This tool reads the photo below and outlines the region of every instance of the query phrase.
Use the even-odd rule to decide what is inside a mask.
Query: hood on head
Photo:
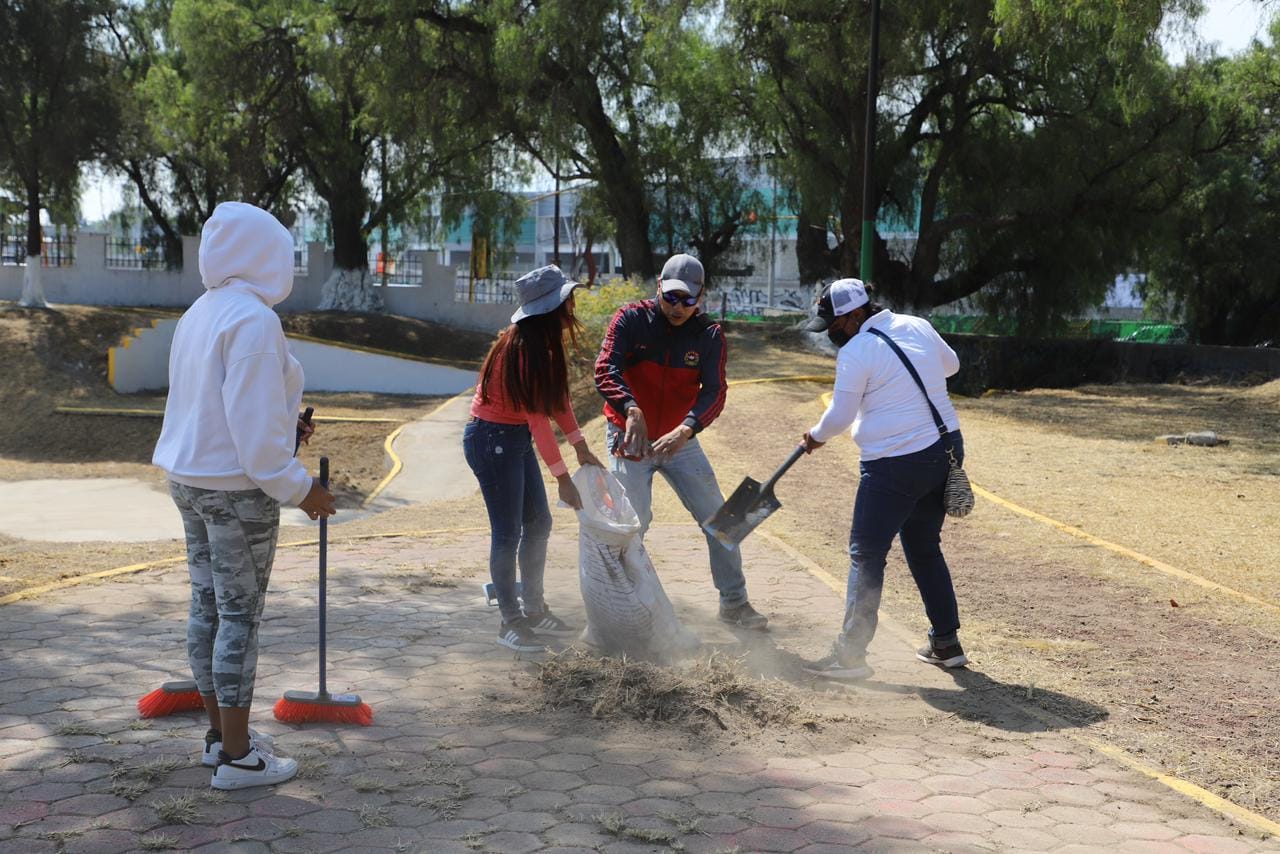
[[[294,244],[291,234],[272,214],[253,205],[237,202],[226,202],[218,205],[203,227],[199,249],[199,267],[204,287],[211,290],[239,282],[272,307],[288,297],[293,287]]]

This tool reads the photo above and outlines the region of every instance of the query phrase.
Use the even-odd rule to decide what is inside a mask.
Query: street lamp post
[[[860,276],[864,282],[871,282],[873,274],[873,248],[875,232],[876,203],[873,177],[877,97],[878,93],[878,53],[880,0],[871,0],[871,21],[867,84],[867,102],[864,137],[864,150],[862,206],[863,217],[861,239]]]
[[[774,308],[775,281],[776,277],[776,221],[777,217],[776,200],[776,172],[774,166],[775,152],[770,152],[765,155],[770,175],[770,237],[769,241],[768,266],[767,304],[768,308]]]

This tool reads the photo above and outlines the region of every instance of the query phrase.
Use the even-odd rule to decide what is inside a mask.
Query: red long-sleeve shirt
[[[491,370],[489,383],[484,388],[479,383],[471,404],[470,413],[475,418],[499,424],[527,424],[538,452],[554,477],[567,473],[567,467],[562,458],[550,423],[553,417],[569,444],[575,444],[583,439],[582,434],[573,412],[567,393],[562,403],[551,417],[521,410],[507,396],[502,378],[504,376],[506,352],[496,357]],[[487,392],[488,402],[483,401],[483,392]]]

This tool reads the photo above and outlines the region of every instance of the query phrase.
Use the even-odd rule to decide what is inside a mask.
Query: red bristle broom
[[[317,691],[287,691],[274,707],[274,715],[277,720],[294,724],[320,722],[369,726],[373,720],[373,710],[356,694],[329,694],[326,685],[326,661],[327,653],[326,630],[327,592],[327,519],[323,516],[319,522],[319,573],[318,596],[319,626],[318,630],[319,648],[319,678]],[[320,484],[327,489],[329,482],[329,462],[327,457],[320,457]]]
[[[144,718],[154,718],[182,712],[202,710],[206,707],[195,682],[191,680],[177,680],[163,683],[161,687],[147,694],[138,700],[137,707],[140,716]],[[313,407],[307,407],[300,419],[310,425],[314,411]],[[302,428],[298,428],[295,441],[295,457],[300,445],[303,433]]]
[[[142,718],[152,718],[164,716],[176,713],[201,710],[205,708],[203,699],[199,693],[195,682],[190,680],[164,682],[161,687],[148,693],[137,701],[137,709]]]

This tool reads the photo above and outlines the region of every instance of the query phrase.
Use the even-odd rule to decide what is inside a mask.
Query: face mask
[[[827,330],[827,337],[838,350],[850,341],[853,335],[842,329],[837,329],[833,327]]]

